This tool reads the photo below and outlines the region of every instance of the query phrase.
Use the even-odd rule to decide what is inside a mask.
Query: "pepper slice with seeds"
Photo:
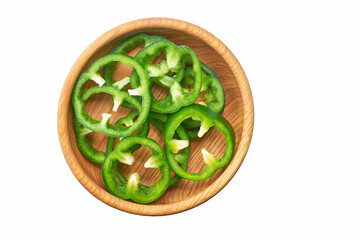
[[[169,89],[169,95],[164,98],[157,100],[151,93],[152,103],[151,110],[160,113],[173,113],[177,111],[182,107],[192,104],[198,97],[200,93],[202,81],[202,74],[199,59],[193,50],[186,46],[178,46],[168,41],[159,41],[153,43],[139,51],[134,58],[142,63],[149,74],[151,85],[155,82]],[[182,59],[189,58],[192,64],[192,70],[194,74],[194,81],[193,88],[188,92],[184,91],[185,89],[180,85],[184,75],[184,64]],[[139,78],[137,72],[133,71],[130,77],[130,83],[133,88],[137,88],[139,85]],[[164,51],[167,58],[157,65],[152,64],[153,60],[160,55]],[[171,76],[167,75],[170,73],[174,74]]]
[[[79,76],[74,86],[72,96],[72,101],[75,114],[80,124],[90,130],[103,133],[112,137],[122,137],[130,135],[134,132],[146,121],[151,105],[150,87],[148,75],[141,63],[129,56],[120,54],[110,54],[97,60],[90,66],[88,70]],[[105,93],[111,95],[114,102],[113,111],[117,111],[118,107],[126,101],[136,109],[139,113],[138,117],[131,126],[121,126],[114,124],[109,124],[109,119],[112,115],[104,112],[102,115],[102,120],[99,121],[89,116],[84,107],[86,101],[91,95],[97,93]],[[140,82],[139,86],[135,89],[129,89],[128,92],[118,89],[124,86],[118,87],[119,81],[111,85],[104,85],[105,81],[98,72],[102,67],[111,62],[120,62],[127,65],[132,66],[139,76]],[[83,87],[89,80],[92,80],[99,84],[99,86],[95,86],[88,89],[82,94]],[[141,96],[142,101],[140,102],[136,97],[131,95]]]
[[[130,199],[138,203],[149,203],[154,201],[160,197],[165,192],[169,185],[171,174],[169,165],[165,158],[164,151],[158,143],[151,139],[145,137],[132,135],[132,136],[124,137],[119,141],[112,152],[108,154],[102,166],[102,175],[106,187],[110,193],[122,199]],[[133,146],[138,144],[144,146],[152,150],[152,156],[145,162],[144,167],[147,168],[153,168],[160,169],[161,173],[161,179],[151,186],[145,186],[140,183],[140,178],[138,173],[132,173],[125,182],[118,181],[116,175],[117,164],[122,163],[130,165],[134,162],[134,157],[130,150]]]
[[[190,155],[190,151],[189,138],[187,131],[180,125],[176,131],[174,138],[175,137],[178,145],[182,143],[183,149],[183,153],[179,154],[176,155],[176,160],[180,163],[181,167],[184,171],[186,171],[188,167],[188,160]],[[159,132],[164,133],[164,125],[168,118],[168,115],[159,113],[151,112],[149,114],[149,122],[157,128]],[[171,179],[169,186],[173,186],[181,180],[181,177],[178,175],[174,175]]]
[[[219,79],[216,73],[208,66],[204,63],[200,62],[202,73],[202,86],[200,91],[203,95],[204,99],[197,104],[200,104],[209,107],[213,111],[217,113],[222,114],[225,104],[225,96],[223,88]],[[195,80],[194,72],[192,70],[192,64],[191,59],[187,58],[184,61],[186,65],[184,77],[182,84],[186,90],[186,91],[190,91],[193,87]],[[200,123],[191,119],[187,119],[181,124],[188,128],[192,128],[199,127]]]
[[[136,48],[140,46],[142,46],[146,47],[151,44],[158,41],[169,41],[165,38],[160,36],[154,35],[148,35],[143,33],[139,33],[132,36],[126,39],[119,43],[116,47],[111,50],[109,54],[126,54]],[[116,62],[112,62],[104,66],[103,71],[103,76],[106,81],[106,83],[112,84],[114,81],[113,75],[116,64]]]
[[[102,164],[106,157],[106,153],[102,151],[95,149],[89,140],[87,135],[93,131],[86,128],[80,124],[76,117],[73,117],[73,121],[74,131],[76,135],[77,144],[82,154],[88,159],[94,162]],[[150,128],[148,119],[146,120],[143,126],[139,130],[136,134],[137,135],[146,137],[148,135]],[[133,118],[138,112],[133,112],[126,117],[119,120],[114,124],[119,125],[124,124],[129,118]],[[108,137],[107,144],[106,152],[108,153],[112,151],[112,147],[115,140],[116,139],[112,137]],[[140,146],[139,144],[131,149],[132,152],[136,151]]]
[[[207,107],[197,104],[191,105],[181,109],[176,113],[170,116],[166,122],[164,130],[165,153],[171,168],[174,173],[185,179],[195,181],[199,181],[207,179],[213,175],[217,169],[219,169],[227,165],[231,160],[233,155],[235,144],[235,137],[233,128],[227,120],[220,115],[212,111]],[[173,139],[176,130],[184,120],[189,119],[190,118],[201,122],[200,128],[198,134],[199,139],[212,127],[214,127],[220,131],[224,136],[226,143],[225,151],[222,157],[218,159],[204,148],[200,151],[202,152],[205,164],[205,168],[199,173],[190,173],[183,169],[179,166],[175,154],[179,151],[186,145],[185,142],[179,142],[179,140]]]

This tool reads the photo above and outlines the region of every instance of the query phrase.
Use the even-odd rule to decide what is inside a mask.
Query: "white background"
[[[360,111],[360,13],[355,1],[250,1],[129,1],[2,1],[0,5],[1,42],[0,46],[1,76],[0,94],[1,118],[1,158],[0,239],[71,239],[76,237],[91,239],[191,239],[339,239],[360,239]],[[116,210],[102,203],[86,191],[75,178],[64,160],[57,137],[57,106],[62,85],[72,65],[87,46],[103,33],[122,23],[145,17],[171,17],[191,22],[209,31],[219,38],[231,49],[242,65],[248,77],[253,93],[255,108],[255,127],[252,142],[244,163],[231,182],[217,195],[209,201],[187,212],[163,217],[147,217],[134,215]]]

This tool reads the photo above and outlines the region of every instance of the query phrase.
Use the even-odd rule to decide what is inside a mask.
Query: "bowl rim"
[[[254,121],[254,110],[252,94],[247,78],[239,62],[231,51],[216,37],[207,31],[196,25],[185,21],[171,18],[144,18],[122,24],[108,31],[99,37],[86,48],[78,58],[68,73],[61,92],[58,106],[57,121],[58,134],[61,147],[63,154],[68,165],[74,175],[82,185],[86,189],[94,196],[111,207],[130,213],[141,215],[166,215],[173,214],[185,211],[197,206],[205,202],[218,193],[233,177],[242,164],[248,150],[252,137]],[[223,173],[208,187],[195,195],[177,202],[163,205],[145,205],[120,199],[112,195],[97,185],[86,173],[78,162],[70,141],[68,118],[68,107],[70,102],[72,89],[75,81],[89,58],[95,54],[98,49],[109,43],[114,39],[126,34],[152,28],[171,29],[187,33],[196,37],[205,42],[219,54],[224,60],[231,70],[236,80],[242,96],[242,100],[244,104],[244,116],[243,129],[238,147],[233,158],[237,161],[231,161]]]

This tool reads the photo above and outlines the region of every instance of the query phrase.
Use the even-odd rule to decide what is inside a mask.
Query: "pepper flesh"
[[[225,102],[225,97],[223,88],[218,78],[212,75],[207,75],[203,70],[202,75],[202,87],[200,92],[204,93],[204,99],[202,105],[209,107],[209,109],[217,113],[222,113],[224,108]],[[194,80],[194,76],[193,72],[191,68],[187,67],[185,70],[184,81],[183,79],[184,84],[187,88],[191,88],[193,84]]]
[[[165,124],[166,121],[169,116],[169,114],[166,114],[154,112],[150,112],[149,115],[149,119],[150,123],[156,127],[159,131],[159,132],[163,133]],[[192,128],[189,128],[184,126],[184,122],[188,120],[194,121],[195,120],[187,119],[180,125],[183,127],[187,134],[189,139],[194,139],[198,138],[198,132],[200,128],[200,126]],[[179,137],[176,132],[174,136]]]
[[[135,58],[145,65],[145,69],[160,67],[152,65],[153,60],[163,52],[167,53],[165,62],[169,72],[176,73],[175,76],[164,75],[162,71],[158,69],[157,73],[162,73],[152,77],[157,77],[155,82],[160,82],[161,84],[169,89],[170,94],[164,98],[157,100],[152,94],[152,105],[151,110],[162,113],[173,113],[177,111],[182,107],[192,104],[199,96],[201,88],[202,76],[200,62],[196,54],[188,46],[179,46],[167,41],[158,41],[142,49],[136,54]],[[183,78],[183,67],[184,63],[181,59],[190,58],[192,63],[195,81],[192,90],[186,93],[180,83]],[[133,72],[130,77],[131,79],[130,83],[133,88],[137,88],[139,83],[137,73]]]
[[[92,131],[88,129],[81,125],[73,112],[73,125],[79,149],[86,158],[94,162],[102,164],[106,158],[106,154],[112,151],[115,138],[111,137],[106,137],[108,138],[107,142],[106,153],[102,151],[95,149],[87,137],[88,134],[92,132]],[[147,119],[144,124],[139,130],[136,134],[142,136],[147,137],[150,130],[149,120]],[[127,122],[132,121],[133,118],[139,115],[137,111],[131,113],[127,116],[118,120],[115,124],[117,125],[121,125]],[[116,82],[115,86],[120,90],[124,90],[130,82],[130,78],[124,78],[124,79]],[[132,147],[131,151],[134,152],[140,147],[140,145]]]
[[[235,137],[233,128],[227,120],[220,115],[212,111],[208,108],[198,104],[194,104],[183,108],[176,113],[170,116],[166,122],[164,129],[165,154],[166,154],[170,166],[174,173],[186,179],[194,181],[199,181],[207,179],[213,175],[217,169],[224,167],[231,161],[233,155],[235,143]],[[223,156],[219,159],[208,153],[206,149],[202,151],[204,157],[205,167],[200,173],[190,173],[185,171],[180,167],[178,166],[175,155],[173,153],[173,148],[171,142],[176,130],[184,120],[191,118],[201,122],[199,133],[205,132],[213,126],[223,134],[226,142],[225,150]]]
[[[119,141],[112,152],[108,154],[102,166],[102,175],[106,187],[111,194],[123,199],[130,199],[138,203],[149,203],[154,201],[160,197],[165,192],[169,185],[171,173],[170,172],[170,168],[165,158],[164,152],[160,145],[153,140],[145,137],[137,136],[131,136],[125,137]],[[115,174],[118,163],[128,163],[125,156],[128,156],[129,150],[132,146],[139,144],[152,150],[153,152],[151,156],[145,164],[146,167],[156,168],[160,169],[162,177],[153,186],[145,186],[140,183],[140,179],[138,173],[132,173],[124,183],[117,181]]]
[[[190,156],[190,146],[189,142],[190,140],[186,130],[181,126],[179,126],[175,133],[175,138],[181,140],[186,141],[188,142],[188,146],[184,148],[182,153],[176,155],[176,160],[181,164],[181,168],[185,171],[187,170],[188,166],[188,160]],[[153,125],[158,129],[160,133],[164,134],[164,127],[166,122],[168,118],[168,115],[163,114],[159,113],[151,112],[149,114],[149,122]],[[180,176],[175,174],[171,179],[169,186],[173,186],[181,180]]]
[[[222,114],[225,104],[225,96],[223,88],[217,75],[211,68],[204,63],[200,62],[202,73],[202,86],[200,92],[203,93],[204,101],[197,103],[209,107],[213,111],[217,113]],[[191,66],[192,66],[190,58],[186,58],[184,62],[187,66],[185,70],[183,85],[187,90],[191,89],[194,84],[194,75],[192,70],[191,72]],[[189,128],[194,128],[200,126],[200,122],[189,119],[183,122],[182,125]]]
[[[92,131],[88,129],[81,125],[75,117],[73,117],[73,121],[74,131],[76,136],[77,142],[78,147],[82,154],[88,159],[94,162],[102,164],[106,158],[106,154],[112,151],[112,147],[115,140],[116,139],[109,136],[107,142],[106,153],[102,151],[96,150],[87,137],[87,134],[91,133]],[[147,119],[143,125],[135,135],[147,137],[150,129],[149,122]],[[141,145],[137,145],[130,149],[134,153]],[[119,119],[115,124],[119,125],[123,124],[124,119]],[[138,113],[134,112],[127,116],[127,118],[132,117]]]
[[[73,89],[72,100],[74,108],[75,114],[81,125],[93,131],[100,132],[112,137],[122,137],[130,135],[138,129],[146,120],[151,106],[150,87],[147,73],[141,63],[128,56],[120,54],[110,54],[99,59],[92,64],[87,71],[80,75]],[[110,115],[104,113],[101,121],[96,120],[89,116],[85,109],[84,102],[93,94],[100,92],[110,94],[112,97],[114,102],[114,106],[119,106],[125,101],[129,102],[133,107],[134,105],[139,114],[137,119],[131,126],[126,127],[109,124],[109,119]],[[88,89],[82,94],[82,89],[86,82],[96,79],[100,82],[101,77],[98,71],[105,65],[114,61],[122,63],[133,67],[140,77],[140,83],[137,89],[131,89],[133,95],[141,96],[142,99],[141,104],[136,97],[132,96],[127,92],[120,90],[116,87],[111,85],[104,85],[92,87]]]
[[[148,35],[143,33],[139,33],[132,36],[126,39],[119,43],[116,47],[111,50],[109,54],[126,54],[133,50],[134,49],[140,46],[144,46],[145,47],[155,42],[160,41],[169,41],[165,38],[160,36],[154,35]],[[103,71],[103,76],[106,81],[106,83],[111,84],[115,81],[113,77],[114,71],[116,64],[115,62],[111,62],[104,66]]]
[[[86,158],[94,162],[102,164],[106,156],[106,152],[96,150],[91,143],[87,137],[87,134],[91,133],[92,131],[82,126],[74,115],[73,120],[74,131],[76,136],[77,144],[79,149]]]
[[[189,48],[185,46],[177,46],[161,36],[151,36],[140,33],[126,39],[112,49],[109,55],[98,60],[81,76],[75,84],[73,95],[73,101],[75,112],[74,127],[77,137],[80,136],[79,147],[88,150],[89,159],[93,158],[97,163],[103,163],[102,172],[105,185],[112,194],[124,199],[130,199],[139,203],[150,203],[162,195],[166,188],[175,184],[183,177],[189,180],[198,181],[209,178],[218,169],[228,164],[234,151],[235,140],[233,128],[221,115],[224,108],[224,91],[216,73],[204,63],[200,62],[195,53]],[[215,126],[225,136],[226,146],[224,155],[219,159],[203,148],[201,152],[206,166],[200,173],[188,173],[187,169],[190,152],[190,139],[200,138]],[[117,168],[118,162],[131,165],[134,160],[133,153],[142,145],[153,150],[153,154],[144,164],[144,168],[161,168],[162,177],[155,185],[148,187],[140,184],[140,177],[138,173],[131,174],[127,180]],[[120,106],[136,110],[127,116],[118,120],[115,124],[109,124],[110,113],[102,113],[102,121],[97,121],[84,113],[83,104],[91,95],[99,92],[109,94],[114,102],[113,111],[117,111]],[[162,149],[153,140],[139,136],[128,136],[138,130],[137,135],[149,134],[149,122],[156,126],[163,135],[165,146],[165,153],[169,163],[168,170],[164,170],[164,152],[160,153]],[[86,135],[95,129],[108,135],[107,154],[96,150],[87,139]],[[135,68],[131,75],[115,83],[114,76],[114,71],[117,61],[125,63]],[[158,101],[151,93],[151,86],[154,83],[169,89],[170,95]],[[126,59],[125,54],[141,46],[145,47],[133,58]],[[90,80],[96,82],[99,86],[93,87],[82,92],[83,85]],[[194,104],[201,91],[205,101]],[[162,53],[166,53],[166,59],[155,65]],[[115,137],[121,137],[118,143],[113,150]],[[174,170],[175,176],[170,178],[170,168]],[[126,91],[130,81],[132,89]],[[105,61],[106,58],[114,58],[110,61]],[[131,59],[136,63],[130,64]],[[77,116],[81,122],[77,121]]]
[[[150,129],[149,121],[148,118],[135,135],[147,137],[149,133]],[[128,119],[131,119],[131,122],[133,118],[139,115],[138,112],[132,112],[126,117],[119,120],[118,120],[116,124],[119,125],[125,124]],[[108,137],[106,149],[108,154],[111,152],[112,152],[114,144],[116,138],[112,137]],[[134,145],[131,149],[130,147],[130,152],[134,152],[142,146],[140,145]]]

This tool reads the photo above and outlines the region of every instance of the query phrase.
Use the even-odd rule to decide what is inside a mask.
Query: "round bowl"
[[[102,35],[86,48],[72,67],[65,81],[61,94],[58,109],[58,131],[61,147],[65,158],[71,170],[80,183],[94,196],[105,203],[117,209],[131,213],[143,215],[164,215],[178,213],[194,207],[208,200],[216,194],[230,181],[241,165],[249,147],[253,131],[254,113],[251,90],[245,74],[239,62],[228,48],[217,38],[205,30],[193,24],[179,20],[164,18],[149,18],[132,21],[116,27]],[[201,61],[208,65],[217,73],[225,92],[225,109],[223,115],[234,127],[236,139],[236,146],[233,159],[227,166],[219,170],[209,179],[196,182],[183,179],[178,183],[167,190],[164,195],[154,202],[149,204],[140,204],[127,200],[120,199],[110,194],[106,189],[101,176],[101,166],[86,159],[78,149],[73,128],[72,115],[71,92],[77,78],[83,72],[97,59],[105,55],[120,42],[128,37],[140,32],[152,35],[160,35],[179,45],[187,45],[195,51]],[[199,172],[204,165],[200,151],[202,146],[215,155],[221,155],[225,146],[218,131],[213,129],[210,133],[199,139],[191,142],[191,153],[188,172]],[[141,162],[131,167],[123,167],[124,174],[128,176],[131,172],[139,172],[142,183],[150,185],[160,177],[159,173],[146,169],[142,166],[145,161],[146,151],[136,151],[135,162]],[[105,97],[99,96],[91,100],[88,110],[92,116],[99,117],[101,113],[97,109],[102,106],[112,109]],[[90,138],[96,148],[105,149],[106,136],[95,135]],[[161,134],[152,126],[149,136],[162,144]],[[115,73],[125,76],[130,74],[131,69],[120,68],[116,68]],[[154,95],[158,94],[156,88]]]

